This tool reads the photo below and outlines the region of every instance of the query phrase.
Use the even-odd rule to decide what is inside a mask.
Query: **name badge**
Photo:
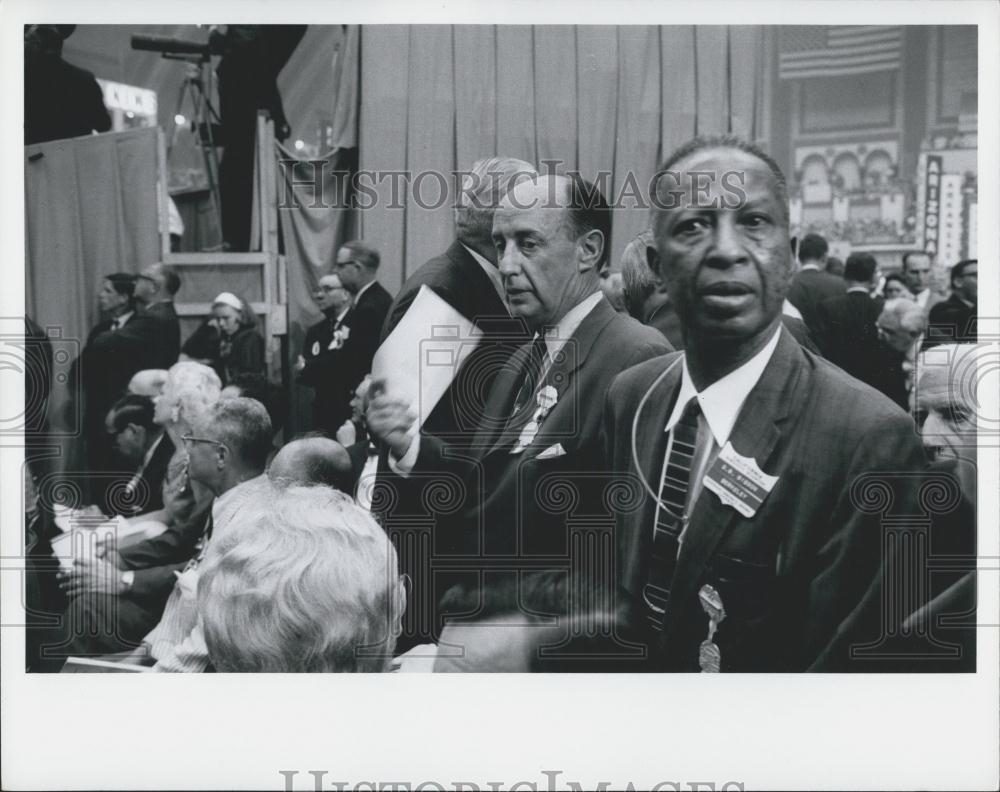
[[[752,518],[779,478],[765,474],[757,464],[755,458],[743,456],[736,452],[731,443],[727,442],[715,461],[710,467],[703,480],[703,486],[715,493],[724,504],[732,507],[744,517]]]
[[[311,349],[312,356],[317,356],[320,352],[321,346],[320,348],[320,344],[317,340],[313,345]]]

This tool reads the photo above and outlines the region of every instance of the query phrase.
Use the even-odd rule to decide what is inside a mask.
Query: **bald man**
[[[328,486],[350,495],[352,494],[353,471],[350,456],[342,444],[329,438],[317,435],[300,438],[288,443],[279,450],[269,466],[268,477],[277,484],[320,485]]]
[[[608,522],[608,480],[599,437],[604,395],[615,376],[627,367],[668,352],[669,344],[660,333],[613,309],[601,292],[599,273],[607,257],[611,218],[607,202],[597,189],[578,177],[545,176],[520,180],[502,201],[494,217],[492,237],[511,315],[524,321],[534,338],[517,350],[496,376],[473,444],[459,455],[438,437],[416,433],[411,407],[373,385],[374,396],[367,412],[369,430],[389,446],[391,464],[401,475],[421,478],[437,486],[436,499],[426,498],[435,518],[431,539],[434,553],[447,553],[452,566],[462,561],[463,571],[449,579],[475,586],[498,582],[513,569],[538,568],[539,564],[568,569],[571,519],[589,516]],[[415,587],[409,602],[432,608],[441,589],[431,590],[426,568],[409,569]],[[404,637],[413,626],[411,610],[404,625]],[[443,588],[447,575],[435,572],[435,580]],[[440,624],[435,622],[433,638],[439,635]],[[499,564],[506,572],[489,570]]]

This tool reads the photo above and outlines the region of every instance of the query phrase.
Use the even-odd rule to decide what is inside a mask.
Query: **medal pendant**
[[[718,646],[711,640],[705,640],[700,644],[699,653],[699,666],[702,673],[719,673],[721,668],[721,653]]]

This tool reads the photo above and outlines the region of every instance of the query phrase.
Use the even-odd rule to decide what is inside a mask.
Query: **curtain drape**
[[[638,205],[660,160],[692,135],[730,132],[758,140],[765,136],[760,122],[764,100],[763,28],[756,26],[414,26],[374,25],[362,27],[360,169],[375,181],[376,206],[361,213],[360,230],[382,253],[381,281],[391,290],[428,258],[442,252],[453,237],[451,200],[442,205],[436,200],[442,180],[454,196],[454,172],[468,169],[478,157],[510,155],[538,164],[553,159],[556,172],[575,170],[598,183],[615,206],[610,262],[616,266],[624,246],[649,223],[646,209]]]
[[[85,343],[89,330],[100,319],[95,295],[103,277],[114,272],[135,272],[160,259],[157,206],[157,129],[148,128],[48,142],[25,147],[26,255],[26,312],[42,327],[60,332],[65,349]],[[54,381],[49,414],[57,421],[66,398],[66,383],[57,377]]]

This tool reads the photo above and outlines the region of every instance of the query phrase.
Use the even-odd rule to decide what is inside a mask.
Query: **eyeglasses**
[[[192,435],[183,435],[181,439],[187,447],[191,447],[196,443],[207,443],[223,447],[229,450],[226,444],[213,439],[197,437]]]

